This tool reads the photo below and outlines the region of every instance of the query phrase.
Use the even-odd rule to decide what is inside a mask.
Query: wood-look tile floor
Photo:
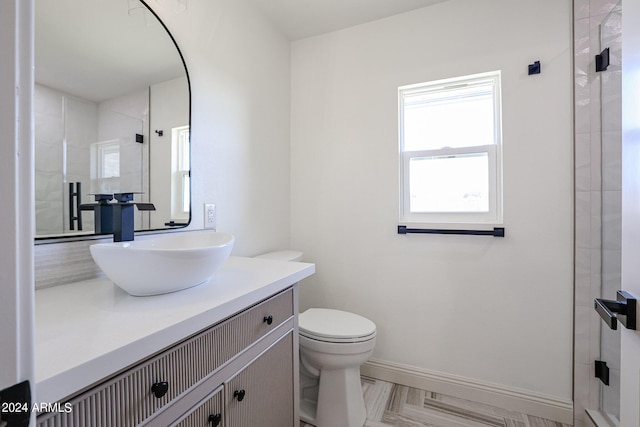
[[[488,426],[511,427],[570,427],[567,425],[525,414],[427,391],[399,385],[383,381],[362,377],[362,386],[367,414],[366,427],[471,427]],[[301,422],[299,427],[312,427],[308,424]]]

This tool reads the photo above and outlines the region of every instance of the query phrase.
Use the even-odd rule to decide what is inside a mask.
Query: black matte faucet
[[[140,210],[155,210],[155,206],[151,203],[133,203],[134,193],[115,193],[114,196],[117,202],[112,204],[113,208],[113,242],[134,241],[134,205]]]
[[[155,206],[151,203],[133,203],[134,193],[117,193],[113,194],[94,194],[96,203],[92,204],[84,204],[79,206],[80,210],[94,211],[94,227],[96,234],[114,234],[113,242],[134,241],[134,206],[141,211],[150,211],[155,210]],[[115,198],[116,202],[111,201]]]
[[[113,233],[113,208],[110,202],[113,198],[113,194],[95,194],[94,196],[97,203],[89,204],[83,204],[79,206],[81,211],[94,211],[94,230],[96,234],[108,234]]]
[[[133,195],[132,193],[117,193],[113,195],[117,202],[112,204],[113,206],[113,242],[134,241],[134,210]]]

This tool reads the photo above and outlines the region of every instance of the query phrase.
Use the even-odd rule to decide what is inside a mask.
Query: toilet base
[[[303,421],[318,427],[362,427],[366,420],[366,411],[361,387],[359,366],[337,370],[323,370],[320,374],[318,389],[318,401],[301,398],[300,403],[300,416]]]
[[[300,419],[307,424],[314,425],[316,416],[317,402],[308,400],[300,400]]]

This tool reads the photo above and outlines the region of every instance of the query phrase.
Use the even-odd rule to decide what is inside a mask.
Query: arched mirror
[[[188,225],[190,218],[190,93],[188,77],[182,56],[170,34],[149,8],[139,0],[35,0],[35,86],[34,95],[36,239],[109,233],[108,227],[100,224],[99,205],[109,203],[114,193],[132,193],[137,205],[135,227],[136,231],[172,228]]]

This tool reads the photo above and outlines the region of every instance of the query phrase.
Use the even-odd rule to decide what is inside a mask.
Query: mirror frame
[[[156,234],[174,232],[188,227],[191,223],[193,214],[192,191],[192,169],[191,165],[192,155],[192,138],[191,125],[192,97],[191,82],[189,73],[183,53],[172,34],[164,22],[152,8],[148,4],[148,0],[138,0],[146,9],[160,24],[167,34],[176,49],[185,72],[189,100],[188,105],[189,147],[189,195],[189,217],[186,225],[183,225],[171,227],[142,230],[134,230],[134,235]],[[46,244],[91,240],[105,239],[112,235],[112,233],[104,233],[102,234],[94,233],[92,234],[75,234],[41,237],[34,236],[34,245]],[[34,111],[32,106],[31,115],[31,120],[33,124]],[[34,215],[34,224],[35,222],[35,213]]]

